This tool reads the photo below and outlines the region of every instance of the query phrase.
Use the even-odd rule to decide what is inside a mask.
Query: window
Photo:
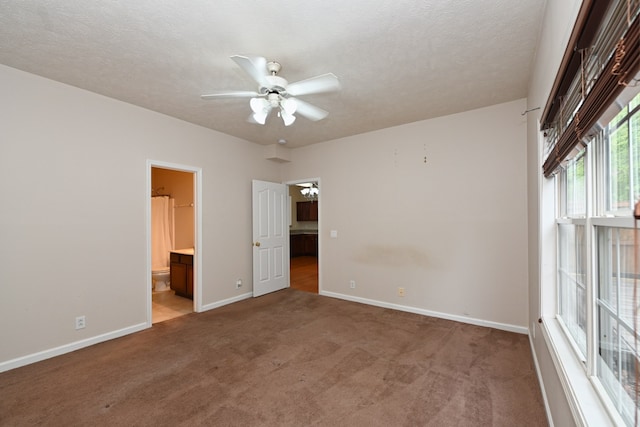
[[[614,408],[628,425],[633,425],[638,407],[635,394],[636,375],[635,367],[638,360],[638,341],[634,335],[634,302],[640,301],[640,295],[634,295],[634,288],[639,279],[635,258],[638,250],[631,210],[640,197],[640,93],[640,88],[634,88],[632,97],[597,135],[592,137],[582,152],[566,163],[557,176],[559,200],[557,226],[558,252],[557,301],[557,317],[579,358],[584,361],[585,373],[599,383],[603,399],[610,408]],[[590,356],[588,348],[595,349]],[[589,330],[595,331],[591,338]]]
[[[578,349],[582,359],[586,358],[586,306],[587,302],[586,283],[586,269],[584,239],[584,225],[559,224],[558,231],[559,250],[558,271],[558,316],[567,333],[571,336]]]
[[[631,103],[623,108],[614,118],[608,126],[609,130],[608,164],[609,170],[608,176],[612,177],[609,184],[609,194],[608,206],[610,211],[614,212],[628,210],[640,195],[640,168],[638,168],[640,157],[640,115],[638,111],[640,104],[640,98],[636,97]]]
[[[585,174],[585,161],[584,150],[578,157],[577,159],[570,161],[566,170],[566,198],[565,203],[560,205],[566,207],[566,215],[573,218],[578,217],[584,217],[586,214],[586,197]]]
[[[633,261],[634,252],[633,229],[604,227],[597,227],[598,278],[597,316],[598,345],[596,374],[619,412],[628,424],[633,425],[635,392],[635,361],[637,357],[633,334],[633,312],[635,267]]]

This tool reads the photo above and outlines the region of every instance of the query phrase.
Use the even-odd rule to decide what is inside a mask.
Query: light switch
[[[330,233],[330,237],[332,238],[336,238],[338,237],[338,233],[337,230],[331,230]]]

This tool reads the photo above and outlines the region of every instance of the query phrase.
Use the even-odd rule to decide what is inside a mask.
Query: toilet
[[[154,291],[166,291],[170,289],[170,267],[160,267],[152,270],[152,286]]]

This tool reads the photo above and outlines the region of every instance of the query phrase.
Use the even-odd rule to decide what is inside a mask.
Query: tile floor
[[[157,292],[153,291],[152,296],[152,322],[153,324],[181,316],[193,312],[193,300],[192,300],[178,296],[177,297],[172,289],[167,291]]]
[[[193,312],[193,301],[176,295],[173,290],[158,292],[152,291],[152,322],[153,324],[178,317]],[[291,287],[310,292],[318,293],[318,284],[317,257],[296,257],[291,259]]]

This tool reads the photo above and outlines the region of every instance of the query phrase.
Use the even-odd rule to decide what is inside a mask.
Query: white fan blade
[[[269,74],[267,68],[267,60],[263,57],[250,57],[235,55],[230,57],[237,64],[250,76],[261,86],[267,86],[267,83],[265,77]]]
[[[287,93],[293,96],[297,96],[315,93],[334,91],[339,90],[341,87],[338,78],[332,73],[328,73],[289,84],[286,89]]]
[[[221,92],[216,92],[208,94],[201,95],[201,98],[207,100],[207,99],[226,98],[241,98],[261,96],[258,92],[252,91],[219,91]]]
[[[297,108],[296,109],[296,113],[301,115],[312,121],[318,121],[324,119],[329,113],[322,109],[306,102],[296,99]]]

